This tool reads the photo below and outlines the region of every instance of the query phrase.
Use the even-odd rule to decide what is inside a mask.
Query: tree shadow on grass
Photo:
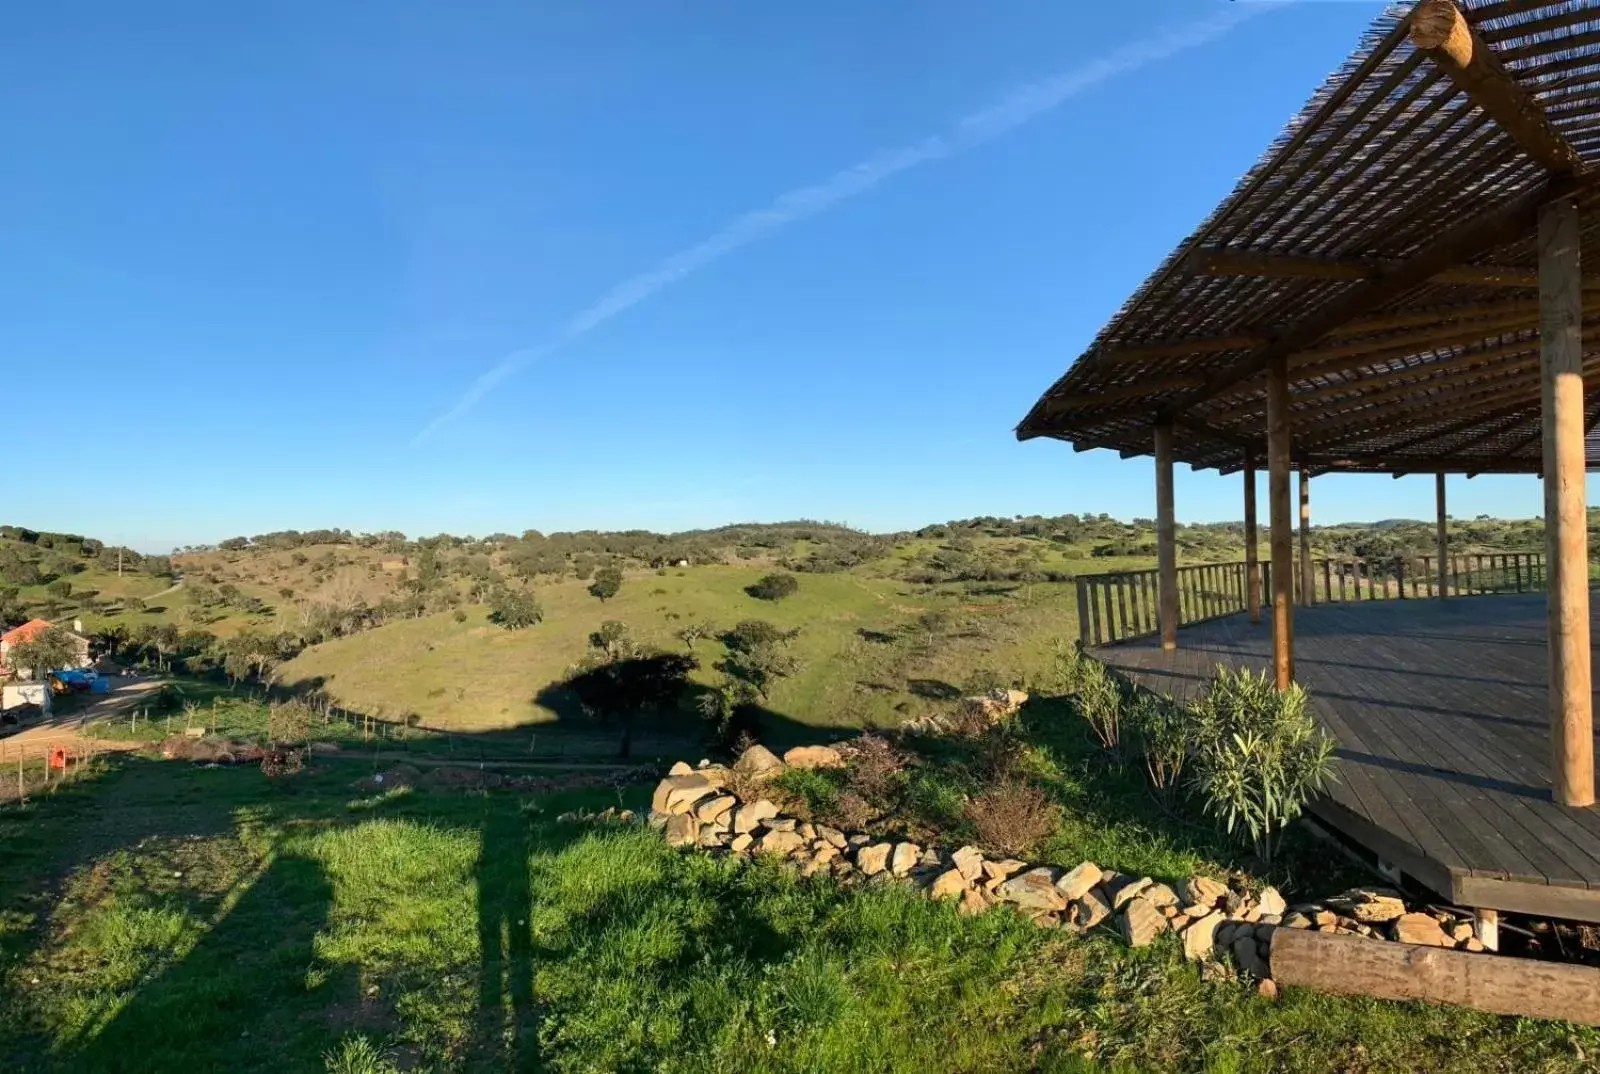
[[[55,1057],[50,1069],[103,1072],[288,1070],[317,1069],[327,1040],[326,1012],[361,1005],[353,968],[314,982],[307,969],[315,964],[314,937],[328,923],[333,891],[318,862],[300,856],[274,858],[266,870],[223,898],[220,916],[180,958],[151,979],[137,983],[135,992],[103,1029],[68,1045]]]

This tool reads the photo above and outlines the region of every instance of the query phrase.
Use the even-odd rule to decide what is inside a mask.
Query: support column
[[[1244,490],[1244,521],[1246,605],[1251,623],[1260,623],[1262,597],[1258,545],[1256,458],[1254,452],[1246,450],[1243,470]]]
[[[1579,808],[1595,803],[1593,755],[1588,574],[1581,321],[1582,314],[1578,209],[1570,197],[1543,205],[1538,220],[1543,452],[1548,584],[1549,697],[1552,751],[1551,792],[1558,803]]]
[[[1267,414],[1271,580],[1272,584],[1274,676],[1278,689],[1287,689],[1293,680],[1293,539],[1290,496],[1291,440],[1287,366],[1286,357],[1280,355],[1270,358],[1267,368]]]
[[[1158,605],[1161,640],[1163,651],[1176,650],[1179,613],[1175,534],[1173,470],[1173,428],[1170,421],[1158,421],[1155,426],[1154,443],[1156,467],[1158,586]]]
[[[1436,474],[1436,516],[1437,574],[1438,597],[1443,600],[1446,596],[1449,575],[1448,566],[1448,543],[1446,493],[1446,475],[1442,471]]]
[[[1307,605],[1314,603],[1314,588],[1315,580],[1311,556],[1310,541],[1311,510],[1310,503],[1310,477],[1307,469],[1303,464],[1299,471],[1298,491],[1299,495],[1299,548],[1301,589],[1300,604]]]

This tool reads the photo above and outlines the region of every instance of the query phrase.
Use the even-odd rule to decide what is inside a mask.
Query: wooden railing
[[[1107,644],[1158,633],[1158,571],[1153,569],[1086,575],[1076,578],[1080,640],[1085,647]],[[1245,611],[1244,563],[1229,563],[1178,567],[1179,625],[1186,625]]]
[[[1335,557],[1312,559],[1311,593],[1307,594],[1299,562],[1295,568],[1294,590],[1297,605],[1437,597],[1441,595],[1435,556],[1370,559]],[[1079,576],[1076,581],[1080,641],[1086,648],[1154,635],[1159,632],[1157,570],[1148,569]],[[1482,553],[1446,557],[1444,596],[1462,596],[1540,591],[1545,588],[1545,565],[1542,553]],[[1183,626],[1247,610],[1243,562],[1178,567],[1179,626]],[[1271,566],[1264,558],[1260,565],[1263,606],[1270,606]]]

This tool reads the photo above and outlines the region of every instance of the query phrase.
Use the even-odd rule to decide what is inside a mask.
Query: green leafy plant
[[[1129,726],[1138,739],[1150,781],[1158,790],[1168,791],[1177,786],[1193,745],[1192,721],[1188,713],[1169,696],[1140,693],[1128,708],[1126,719]]]
[[[1077,683],[1075,698],[1077,709],[1089,725],[1092,735],[1107,749],[1117,749],[1120,743],[1121,721],[1124,699],[1122,687],[1101,662],[1081,657],[1076,671]]]
[[[1299,816],[1306,800],[1325,786],[1332,775],[1334,740],[1318,727],[1309,711],[1306,693],[1298,684],[1279,692],[1266,674],[1218,667],[1217,676],[1190,710],[1194,739],[1192,780],[1207,813],[1221,820],[1229,834],[1246,836],[1261,859],[1269,861],[1284,828]]]
[[[746,587],[745,592],[753,598],[775,602],[794,594],[799,589],[798,581],[793,574],[775,572],[764,576],[756,582]]]
[[[490,601],[491,619],[509,630],[522,629],[535,625],[543,619],[543,608],[535,596],[527,591],[504,587],[493,592]]]

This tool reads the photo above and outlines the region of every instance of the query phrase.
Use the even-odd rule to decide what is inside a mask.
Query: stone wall
[[[1113,930],[1132,946],[1146,946],[1168,931],[1176,934],[1187,958],[1205,963],[1207,974],[1240,972],[1258,981],[1264,994],[1275,994],[1270,965],[1270,939],[1277,928],[1296,928],[1390,939],[1413,944],[1483,950],[1468,921],[1441,910],[1411,911],[1396,891],[1357,888],[1323,901],[1290,905],[1271,887],[1248,893],[1208,876],[1191,876],[1171,884],[1149,877],[1124,874],[1085,861],[1070,869],[987,855],[975,845],[949,849],[843,831],[784,814],[760,789],[786,769],[842,767],[842,754],[828,746],[797,747],[780,759],[762,746],[753,746],[732,765],[677,763],[655,789],[648,821],[673,845],[738,856],[768,855],[785,860],[806,876],[827,875],[846,885],[901,883],[934,899],[954,901],[962,913],[972,914],[1007,905],[1042,927],[1082,933],[1097,929]]]

